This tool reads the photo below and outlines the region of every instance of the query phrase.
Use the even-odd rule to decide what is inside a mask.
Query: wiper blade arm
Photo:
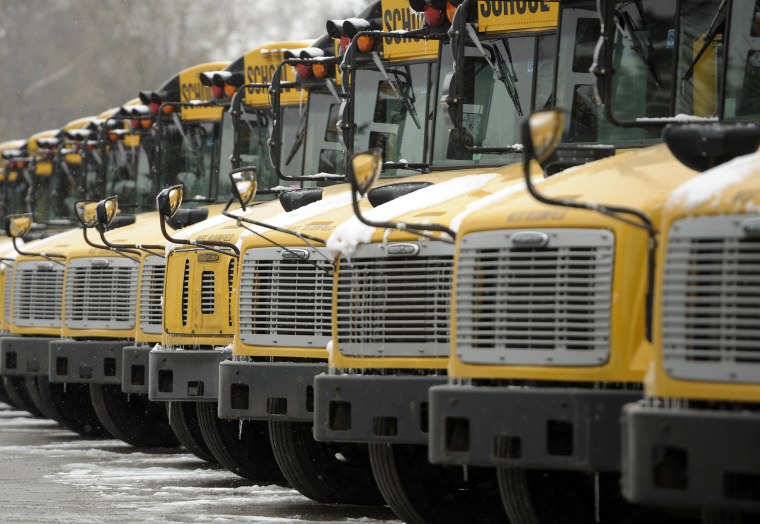
[[[682,77],[683,81],[690,79],[693,75],[694,69],[696,65],[701,59],[704,54],[717,35],[719,30],[725,23],[727,12],[726,8],[727,4],[727,0],[722,0],[714,17],[711,23],[703,37],[703,44],[695,56],[689,67]]]
[[[662,88],[662,80],[651,58],[651,54],[655,51],[650,41],[644,42],[638,34],[638,29],[628,13],[622,13],[618,11],[615,17],[615,23],[618,29],[626,40],[630,43],[631,49],[638,55],[641,60],[647,67],[648,72],[658,88]],[[643,20],[643,12],[640,12]]]
[[[421,125],[413,103],[409,96],[403,94],[396,80],[391,78],[384,66],[377,52],[373,52],[372,55],[373,61],[392,89],[395,95],[404,105],[416,125],[417,129],[421,129]]]
[[[300,119],[294,143],[291,149],[285,162],[285,165],[289,165],[292,160],[299,149],[305,140],[307,128],[306,123],[306,119],[309,111],[304,111]]]
[[[497,58],[499,64],[494,63],[489,53],[486,51],[471,24],[466,24],[468,35],[476,47],[499,80],[504,84],[516,110],[519,116],[523,116],[523,112],[521,106],[515,83],[517,79],[510,53],[509,58],[509,62],[512,67],[512,72],[509,68],[501,55],[497,52]]]

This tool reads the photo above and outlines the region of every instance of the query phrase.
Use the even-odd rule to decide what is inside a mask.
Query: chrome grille
[[[14,273],[13,300],[13,309],[12,313],[14,325],[24,327],[49,327],[60,328],[64,277],[64,266],[50,261],[26,261],[17,263]]]
[[[760,383],[760,238],[757,234],[760,218],[749,215],[686,218],[675,222],[671,228],[667,246],[662,289],[662,342],[663,364],[667,373],[676,378],[713,381]]]
[[[597,365],[606,362],[609,354],[610,317],[614,251],[614,234],[605,230],[567,229],[545,229],[538,231],[504,230],[469,234],[462,239],[457,272],[456,307],[456,349],[460,359],[467,363],[540,365],[544,366]]]
[[[13,290],[13,263],[8,261],[3,262],[6,267],[4,271],[5,277],[3,281],[4,288],[3,291],[4,303],[3,318],[5,323],[8,324],[11,322],[12,290]]]
[[[292,248],[291,253],[275,248],[249,249],[244,256],[240,286],[240,315],[239,322],[242,341],[249,345],[305,347],[325,348],[331,337],[332,291],[333,280],[328,271],[332,269],[332,255],[326,250]],[[309,261],[294,257],[293,253],[308,252]]]
[[[353,356],[415,356],[420,357],[449,356],[449,319],[453,254],[453,245],[436,242],[416,244],[372,244],[361,246],[350,260],[341,260],[338,271],[336,309],[337,313],[337,344],[342,354]],[[399,253],[389,256],[389,251]]]
[[[67,327],[78,329],[107,329],[112,330],[131,329],[135,327],[139,263],[125,258],[105,257],[103,258],[83,258],[71,260],[68,265],[66,283],[65,319]]]
[[[141,283],[140,284],[140,327],[143,332],[153,334],[158,334],[162,333],[162,297],[164,289],[165,269],[165,259],[157,256],[152,256],[145,259],[143,263]]]
[[[215,273],[212,271],[202,271],[201,278],[201,312],[205,314],[209,314],[213,313],[215,308],[214,285]]]

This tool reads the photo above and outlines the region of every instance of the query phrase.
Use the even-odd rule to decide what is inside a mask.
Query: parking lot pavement
[[[289,488],[275,485],[255,485],[221,468],[208,464],[181,450],[150,450],[135,448],[117,440],[86,440],[62,428],[52,421],[32,418],[28,413],[17,411],[0,403],[0,519],[4,522],[54,522],[58,523],[87,522],[199,522],[347,523],[358,522],[364,524],[398,522],[388,508],[317,504]]]

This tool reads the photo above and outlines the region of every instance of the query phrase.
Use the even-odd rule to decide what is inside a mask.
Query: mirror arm
[[[240,154],[239,126],[241,125],[242,116],[243,112],[241,108],[245,97],[244,93],[244,89],[257,88],[271,89],[271,83],[251,82],[242,85],[238,87],[230,104],[229,112],[232,118],[234,138],[233,143],[233,149],[231,157],[231,165],[233,169],[239,168],[241,163]]]
[[[202,248],[221,253],[234,258],[239,258],[240,252],[236,245],[228,242],[218,241],[197,242],[193,240],[179,239],[170,236],[166,228],[166,222],[163,213],[159,212],[159,220],[161,232],[162,234],[169,242],[180,245],[189,245]],[[232,250],[234,253],[230,253],[214,247],[214,246],[225,247]]]
[[[239,216],[225,211],[222,214],[237,221],[238,225],[243,228],[242,223],[246,223],[265,228],[282,233],[291,235],[305,241],[309,240],[313,242],[317,242],[323,245],[326,243],[323,239],[309,235],[304,234],[296,231],[254,220],[247,217]]]
[[[65,263],[55,259],[57,258],[64,259],[67,257],[64,255],[52,253],[38,253],[26,252],[22,251],[17,245],[17,237],[13,237],[12,244],[17,253],[23,256],[28,256],[33,257],[38,256],[57,264],[65,267]]]
[[[85,242],[90,246],[101,250],[112,251],[123,257],[138,263],[140,262],[139,258],[134,258],[126,254],[129,253],[138,257],[140,256],[139,252],[130,250],[123,249],[118,249],[104,245],[100,245],[96,244],[89,239],[87,233],[87,228],[83,228],[83,234]]]
[[[159,245],[149,245],[127,244],[112,244],[105,236],[105,232],[101,228],[97,228],[103,243],[106,249],[112,250],[120,253],[121,251],[135,255],[139,257],[141,251],[154,255],[157,255],[163,257],[160,253],[157,253],[151,250],[158,249],[165,249],[165,246]]]

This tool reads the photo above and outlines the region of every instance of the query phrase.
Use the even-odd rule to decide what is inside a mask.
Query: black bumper
[[[327,363],[258,362],[224,361],[219,367],[220,393],[218,405],[219,418],[312,422],[314,418],[314,377],[327,371]]]
[[[431,430],[429,457],[432,462],[439,464],[460,464],[497,467],[501,466],[586,471],[620,471],[620,419],[623,405],[641,399],[641,392],[598,390],[570,388],[519,388],[443,385],[430,390]]]
[[[121,384],[121,371],[122,359],[121,350],[130,342],[126,340],[92,341],[68,340],[54,340],[49,343],[49,381],[60,383]]]
[[[421,376],[327,375],[319,375],[314,381],[315,407],[314,430],[315,439],[321,441],[346,441],[350,442],[428,444],[428,388],[445,383],[446,377]]]
[[[760,454],[757,447],[760,442],[760,412],[737,412],[644,406],[638,404],[625,407],[623,421],[623,495],[633,502],[650,505],[732,510],[760,512]]]
[[[188,350],[152,349],[149,354],[149,399],[156,401],[216,401],[218,397],[219,371],[219,363],[231,356],[231,350]]]
[[[48,376],[49,348],[50,342],[59,339],[43,337],[20,337],[9,336],[0,338],[0,375],[7,376]]]
[[[122,353],[121,378],[122,392],[129,394],[148,394],[149,390],[148,375],[150,346],[128,346],[123,348]]]

